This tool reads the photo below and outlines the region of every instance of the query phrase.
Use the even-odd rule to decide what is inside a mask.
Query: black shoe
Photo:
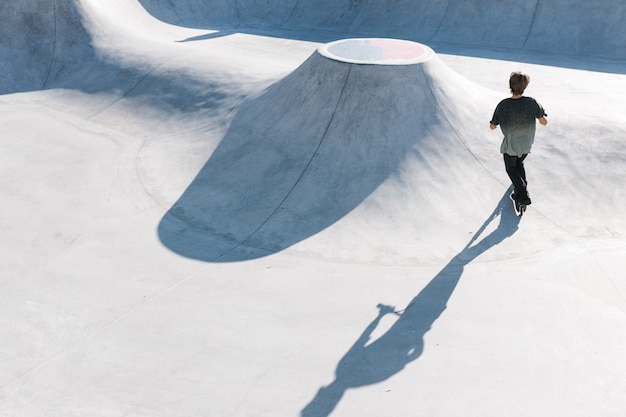
[[[520,195],[518,200],[515,201],[517,201],[521,204],[526,205],[531,205],[531,200],[528,193],[527,192],[522,195]]]
[[[531,204],[531,200],[527,191],[523,191],[518,193],[514,192],[511,196],[511,197],[516,203],[525,205],[529,205]]]

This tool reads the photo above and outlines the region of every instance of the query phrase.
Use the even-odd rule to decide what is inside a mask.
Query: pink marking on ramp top
[[[433,50],[425,45],[410,41],[396,39],[380,38],[360,38],[358,39],[348,39],[336,41],[323,45],[318,48],[319,53],[330,59],[351,63],[360,64],[383,65],[410,65],[424,62],[430,59],[434,54]]]

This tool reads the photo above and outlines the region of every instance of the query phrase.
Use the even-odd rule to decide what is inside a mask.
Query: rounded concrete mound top
[[[318,52],[327,58],[348,63],[378,65],[409,65],[421,63],[427,61],[434,55],[434,51],[426,45],[410,41],[404,40],[384,38],[359,38],[340,40],[325,44],[318,48]]]

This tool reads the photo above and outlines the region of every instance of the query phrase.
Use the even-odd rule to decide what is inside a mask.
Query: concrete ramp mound
[[[404,238],[407,250],[393,255],[402,258],[426,251],[428,238],[420,248],[412,243],[421,237],[454,229],[454,222],[441,224],[442,219],[463,218],[463,207],[455,205],[460,193],[467,194],[466,201],[477,204],[484,196],[492,201],[480,204],[489,208],[494,201],[488,189],[496,182],[472,154],[471,147],[478,146],[479,138],[458,136],[455,124],[463,123],[468,131],[480,132],[475,115],[469,113],[474,99],[483,92],[448,69],[429,47],[417,43],[382,39],[361,39],[324,45],[292,73],[256,98],[243,105],[221,143],[192,183],[163,219],[159,228],[160,238],[167,247],[186,256],[209,261],[235,261],[267,255],[294,245],[334,225],[344,230],[328,239],[328,244],[349,252],[351,257],[371,257],[357,247],[373,247],[367,236],[380,236],[370,228],[388,229],[396,244],[386,246],[402,248]],[[482,188],[482,193],[468,192],[466,186]],[[326,245],[321,256],[329,256],[334,250]],[[448,212],[444,217],[439,214],[442,204]],[[454,246],[456,233],[452,231],[450,243]],[[484,215],[474,209],[478,221]]]

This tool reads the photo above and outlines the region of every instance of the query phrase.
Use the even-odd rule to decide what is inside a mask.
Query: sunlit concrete
[[[483,5],[481,1],[359,2],[272,0],[259,7],[253,1],[26,0],[0,3],[0,174],[2,249],[0,273],[0,416],[409,416],[615,416],[624,415],[626,324],[626,218],[623,214],[626,122],[626,7],[607,1]],[[545,106],[550,124],[540,127],[527,166],[532,205],[522,219],[515,217],[499,149],[501,134],[488,128],[497,101],[508,96],[508,74],[515,69],[531,75],[528,92]]]

